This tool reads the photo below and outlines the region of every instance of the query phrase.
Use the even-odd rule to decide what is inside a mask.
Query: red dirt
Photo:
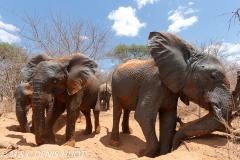
[[[1,125],[0,123],[1,141],[10,142],[18,145],[19,149],[9,152],[3,158],[2,155],[8,149],[4,148],[0,148],[0,159],[75,159],[102,160],[109,159],[119,160],[132,159],[150,159],[146,157],[137,158],[137,155],[140,149],[145,148],[145,139],[141,130],[134,118],[134,112],[131,112],[130,117],[130,125],[133,130],[133,134],[132,135],[120,133],[120,135],[122,146],[118,147],[114,147],[109,144],[110,135],[112,127],[112,110],[100,113],[100,118],[101,130],[100,134],[96,135],[93,133],[89,135],[82,135],[81,132],[85,127],[85,119],[82,115],[82,122],[76,124],[76,147],[60,146],[64,143],[65,135],[65,114],[60,117],[54,127],[55,135],[58,143],[54,145],[45,145],[37,146],[35,143],[35,138],[33,134],[29,133],[24,133],[18,132],[18,123],[14,112],[2,113],[4,114],[0,117]],[[234,144],[226,137],[224,133],[215,132],[205,136],[192,138],[185,141],[188,146],[182,145],[175,151],[160,157],[164,160],[199,160],[234,159],[240,159],[240,145]],[[197,118],[198,108],[196,105],[186,106],[179,102],[179,113],[183,121],[186,122]],[[239,118],[233,122],[235,127],[239,122]],[[32,115],[31,110],[28,116],[29,121]],[[158,121],[157,119],[156,129],[158,134]],[[11,157],[15,154],[16,152],[16,157]],[[70,153],[68,158],[66,153]],[[92,123],[93,121],[93,115],[92,117]],[[188,152],[187,146],[189,148]],[[160,158],[158,157],[154,159]]]

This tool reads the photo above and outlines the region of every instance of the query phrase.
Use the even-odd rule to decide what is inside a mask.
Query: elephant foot
[[[73,140],[70,140],[64,143],[62,146],[69,146],[74,147],[75,145],[75,140],[71,139]]]
[[[86,129],[82,131],[82,135],[87,135],[92,133],[92,129]]]
[[[138,152],[138,157],[142,157],[145,156],[145,149],[140,149],[139,154]]]
[[[55,144],[56,142],[55,136],[54,136],[53,132],[46,132],[45,131],[43,140],[44,144]]]
[[[132,134],[133,132],[133,130],[129,127],[124,127],[126,128],[122,128],[122,132],[126,134]]]
[[[153,158],[159,156],[159,155],[158,151],[151,151],[146,153],[146,149],[140,149],[139,154],[138,152],[138,157],[143,157],[144,156]]]
[[[30,127],[30,133],[36,134],[35,133],[35,131],[34,127]]]
[[[109,145],[110,143],[110,145],[118,147],[122,145],[120,141],[110,139]]]
[[[44,144],[55,144],[56,142],[55,136],[54,138],[44,138],[43,140]]]
[[[95,134],[99,134],[101,129],[101,126],[99,124],[95,129]]]

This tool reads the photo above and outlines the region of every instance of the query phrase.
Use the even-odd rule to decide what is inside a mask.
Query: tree
[[[112,53],[107,56],[112,57],[113,57],[119,60],[119,63],[123,63],[131,59],[137,59],[144,60],[149,59],[151,58],[148,47],[147,45],[139,45],[133,44],[130,46],[123,44],[118,44],[114,49],[113,53]]]
[[[16,45],[11,44],[1,42],[3,43],[0,43],[0,87],[0,93],[11,102],[13,102],[14,98],[15,87],[19,84],[22,79],[23,81],[23,77],[20,70],[25,65],[28,60],[28,56],[26,52],[20,47]]]
[[[63,16],[59,13],[53,14],[50,10],[50,17],[45,20],[38,15],[32,17],[25,12],[25,14],[22,18],[18,15],[16,15],[24,21],[24,27],[20,30],[15,30],[20,34],[22,38],[26,39],[31,42],[31,48],[40,52],[44,52],[55,58],[61,57],[75,53],[82,53],[89,57],[93,59],[97,59],[101,58],[104,54],[109,52],[110,48],[110,44],[111,32],[109,28],[105,27],[101,27],[94,24],[88,21],[73,17],[67,16]]]

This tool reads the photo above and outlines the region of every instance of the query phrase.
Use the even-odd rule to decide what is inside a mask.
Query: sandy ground
[[[134,118],[134,112],[131,113],[130,118],[130,125],[133,130],[133,134],[126,134],[120,133],[121,141],[123,145],[119,147],[114,147],[109,144],[110,135],[112,127],[112,109],[106,112],[102,112],[100,117],[101,129],[101,133],[97,135],[93,133],[89,135],[82,135],[81,132],[85,127],[85,118],[82,116],[82,122],[76,124],[76,146],[74,147],[60,146],[64,143],[65,135],[65,125],[66,115],[64,114],[59,118],[54,127],[55,136],[57,140],[57,144],[53,145],[48,144],[39,146],[35,145],[35,138],[33,134],[29,133],[22,133],[18,131],[18,123],[14,112],[4,112],[0,118],[0,142],[10,142],[18,145],[18,149],[12,151],[6,148],[0,148],[0,160],[3,159],[77,159],[100,160],[104,160],[106,159],[111,160],[150,159],[146,157],[137,158],[139,157],[137,155],[140,149],[145,148],[145,139],[141,130]],[[156,157],[155,159],[160,158],[164,160],[214,160],[219,159],[224,160],[229,159],[240,160],[240,148],[239,141],[234,143],[222,133],[218,132],[213,133],[205,136],[192,138],[185,141],[186,145],[181,145],[176,151],[160,157]],[[179,109],[178,113],[182,117],[184,122],[191,120],[196,119],[199,111],[195,104],[187,107],[180,103],[179,104]],[[239,124],[239,119],[237,119],[233,122],[235,126]],[[158,121],[157,119],[156,128],[157,136],[159,132],[158,127]],[[31,119],[31,110],[28,115],[29,122]],[[203,110],[201,114],[206,114]]]

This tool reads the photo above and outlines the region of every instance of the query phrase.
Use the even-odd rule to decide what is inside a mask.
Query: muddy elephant
[[[105,111],[110,109],[110,104],[109,104],[112,92],[111,85],[106,83],[105,83],[100,86],[99,95],[98,94],[99,98],[100,108]]]
[[[30,133],[30,132],[34,133],[34,124],[32,120],[32,127],[30,128],[28,123],[27,116],[28,111],[32,108],[32,104],[31,97],[33,92],[33,88],[31,87],[29,83],[20,83],[16,88],[14,96],[15,96],[16,104],[16,114],[18,122],[19,122],[21,131],[25,133]],[[50,95],[49,97],[45,107],[46,111],[46,114],[48,114],[52,107],[52,98]]]
[[[138,60],[131,60],[117,67],[112,76],[113,119],[113,126],[110,140],[110,144],[116,146],[122,145],[119,138],[119,123],[121,114],[123,108],[125,113],[122,124],[123,130],[129,131],[128,117],[131,110],[135,110],[134,116],[141,128],[146,139],[146,149],[141,149],[138,156],[143,156],[154,157],[166,154],[178,148],[183,138],[194,136],[207,134],[224,127],[223,124],[227,119],[230,112],[231,114],[231,104],[232,102],[230,90],[230,85],[223,66],[215,57],[207,54],[201,53],[184,40],[176,35],[168,32],[151,32],[148,41],[148,45],[153,59],[144,61]],[[203,108],[207,109],[209,113],[194,123],[176,132],[177,109],[178,97],[188,106],[190,101],[197,104]],[[155,126],[157,114],[159,114],[160,141],[158,141],[155,130]]]
[[[58,118],[66,109],[67,113],[66,132],[66,143],[63,145],[74,146],[75,144],[75,128],[77,113],[81,110],[86,117],[87,124],[86,130],[82,133],[87,134],[92,133],[92,129],[90,115],[90,109],[95,107],[97,94],[98,94],[100,83],[94,74],[97,64],[92,60],[82,54],[76,53],[65,57],[54,60],[45,54],[38,55],[32,58],[22,70],[22,72],[26,79],[31,79],[30,84],[33,88],[32,100],[35,129],[35,139],[37,144],[40,145],[44,143],[55,143],[55,138],[52,129],[55,122]],[[51,94],[54,98],[53,107],[52,109],[46,118],[46,124],[44,117],[44,108],[46,104],[46,97]],[[99,114],[99,110],[94,110],[95,122],[95,132],[100,133]]]

